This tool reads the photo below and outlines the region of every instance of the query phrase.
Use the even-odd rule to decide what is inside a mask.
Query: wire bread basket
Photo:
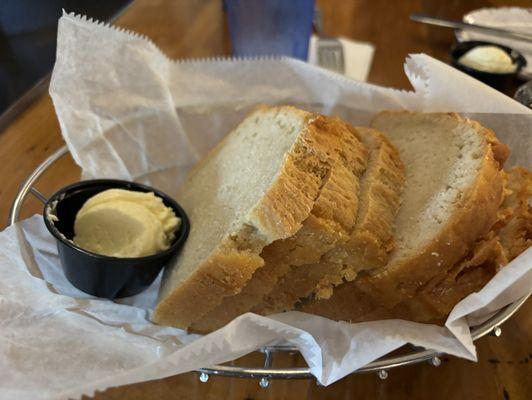
[[[264,354],[264,365],[250,366],[218,365],[198,370],[200,382],[207,382],[211,375],[219,376],[258,379],[260,387],[267,388],[271,379],[315,379],[308,367],[272,368],[274,356],[281,353],[298,353],[298,348],[290,346],[268,346],[258,350]],[[359,369],[352,373],[376,373],[380,379],[387,379],[388,371],[394,368],[425,362],[437,368],[441,363],[441,353],[428,349],[410,347],[406,352],[399,355],[387,355]],[[10,211],[8,224],[11,225],[19,221],[20,214],[25,201],[30,193],[34,194],[41,201],[46,199],[34,186],[37,181],[55,162],[68,153],[68,148],[64,145],[42,162],[28,177],[22,185],[14,200]],[[517,311],[530,295],[529,294],[508,305],[501,309],[486,321],[479,325],[471,328],[472,339],[476,340],[489,334],[499,337],[502,332],[500,325],[508,319]]]

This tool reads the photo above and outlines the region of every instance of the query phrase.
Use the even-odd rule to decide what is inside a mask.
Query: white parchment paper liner
[[[514,150],[510,163],[531,166],[530,141],[532,122],[530,111],[498,92],[425,55],[411,55],[404,67],[415,91],[399,91],[356,82],[292,59],[218,60],[171,62],[147,39],[69,14],[60,18],[57,57],[50,90],[67,145],[86,177],[114,177],[144,181],[172,194],[188,170],[257,103],[287,103],[322,112],[337,114],[356,124],[364,124],[380,109],[401,108],[424,111],[458,111],[474,117],[493,129]],[[161,378],[234,359],[264,345],[293,344],[299,348],[316,378],[325,386],[408,342],[472,360],[477,359],[467,323],[478,323],[503,306],[530,292],[532,285],[532,250],[528,250],[497,274],[483,290],[467,297],[455,307],[444,327],[394,320],[354,324],[340,323],[295,311],[266,318],[248,313],[208,336],[188,335],[178,329],[153,325],[149,321],[159,280],[144,294],[118,302],[90,298],[68,284],[61,271],[54,242],[38,215],[0,232],[0,398],[71,398],[113,386]]]

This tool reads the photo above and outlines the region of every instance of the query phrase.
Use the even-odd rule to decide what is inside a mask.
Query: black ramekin
[[[164,193],[153,188],[138,183],[120,180],[104,179],[83,181],[64,187],[49,198],[44,207],[44,223],[56,240],[61,264],[67,279],[76,287],[86,293],[103,298],[118,298],[131,296],[139,293],[148,287],[154,280],[162,268],[172,261],[182,247],[188,235],[190,227],[187,215],[177,202]],[[111,257],[94,253],[81,248],[73,243],[75,217],[82,206],[88,199],[100,192],[113,188],[144,192],[152,192],[163,200],[164,204],[172,209],[181,222],[171,246],[166,250],[150,256],[131,258]]]
[[[515,90],[516,83],[520,72],[527,64],[526,60],[522,54],[517,51],[505,46],[494,43],[482,41],[464,41],[456,44],[452,47],[450,53],[452,64],[454,67],[464,72],[502,92],[506,92],[510,90]],[[494,73],[482,71],[464,65],[459,62],[460,57],[473,48],[486,45],[498,47],[509,55],[515,67],[515,71],[507,73]]]

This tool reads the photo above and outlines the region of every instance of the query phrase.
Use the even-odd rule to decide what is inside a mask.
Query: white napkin
[[[344,54],[344,66],[345,68],[344,75],[352,79],[364,82],[366,81],[370,70],[375,48],[372,44],[364,42],[354,41],[344,37],[338,37],[338,39],[342,45]],[[317,39],[316,35],[312,35],[309,45],[309,56],[308,63],[319,66],[317,59]]]

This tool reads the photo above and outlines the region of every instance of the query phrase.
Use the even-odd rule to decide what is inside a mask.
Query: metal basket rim
[[[223,365],[216,365],[211,367],[197,369],[201,374],[246,378],[275,379],[306,379],[313,378],[309,368],[300,367],[294,368],[275,368],[265,367],[251,368]],[[399,367],[437,359],[442,353],[432,350],[416,350],[411,353],[398,356],[385,356],[364,366],[352,373],[363,373],[385,371]],[[9,215],[8,225],[12,225],[17,222],[23,204],[34,183],[56,161],[69,152],[67,146],[63,145],[36,167],[21,186],[12,204]],[[474,341],[494,331],[500,333],[499,326],[512,316],[528,298],[530,293],[504,307],[483,323],[471,329],[471,334]],[[268,346],[259,350],[265,353],[286,352],[298,352],[297,347],[287,346]]]

